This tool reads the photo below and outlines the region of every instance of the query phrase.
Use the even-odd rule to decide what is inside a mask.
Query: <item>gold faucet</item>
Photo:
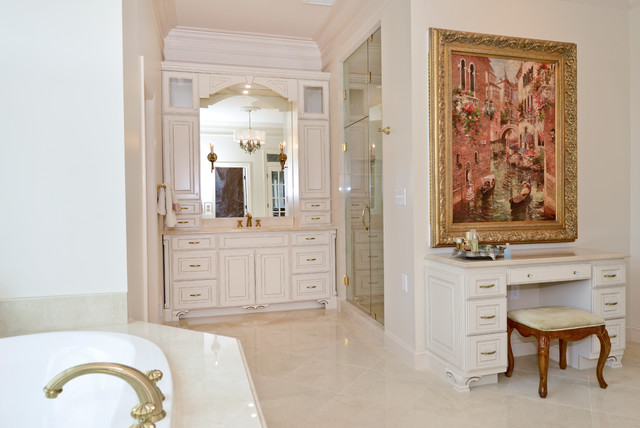
[[[252,217],[251,213],[248,212],[246,215],[247,220],[246,227],[252,227]]]
[[[121,378],[131,385],[138,396],[140,403],[131,410],[131,416],[141,423],[132,426],[154,427],[153,422],[160,420],[166,416],[162,403],[165,397],[155,383],[162,378],[162,371],[154,370],[144,373],[134,368],[122,364],[102,362],[77,365],[65,370],[57,375],[43,388],[47,398],[55,398],[62,392],[62,388],[68,381],[82,375],[94,373],[108,374]]]

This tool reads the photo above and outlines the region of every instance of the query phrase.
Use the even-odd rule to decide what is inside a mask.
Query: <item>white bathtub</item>
[[[166,398],[162,405],[168,416],[156,423],[156,428],[170,428],[173,391],[171,374],[168,363],[161,349],[153,343],[140,337],[125,334],[106,332],[85,332],[79,331],[35,334],[0,339],[0,425],[4,427],[62,427],[66,428],[83,427],[130,427],[135,421],[130,415],[130,411],[139,401],[137,395],[131,386],[122,379],[107,374],[88,374],[70,380],[63,388],[63,392],[55,399],[47,399],[42,389],[54,376],[66,369],[83,363],[100,362],[112,362],[131,366],[143,372],[156,368],[163,372],[163,377],[157,384]]]

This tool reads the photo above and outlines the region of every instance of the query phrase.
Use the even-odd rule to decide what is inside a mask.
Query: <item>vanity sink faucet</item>
[[[246,227],[252,227],[252,217],[251,213],[248,212],[246,215],[247,220]]]

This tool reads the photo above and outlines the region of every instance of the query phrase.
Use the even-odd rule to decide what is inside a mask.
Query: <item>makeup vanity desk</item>
[[[539,250],[519,250],[515,248],[510,261],[500,257],[495,260],[451,257],[450,253],[425,256],[426,343],[428,367],[436,371],[443,370],[456,389],[467,390],[471,384],[497,383],[497,374],[505,372],[507,365],[507,337],[506,328],[507,310],[548,305],[566,305],[593,312],[605,319],[612,346],[608,364],[614,367],[620,366],[625,346],[625,261],[627,254],[575,248],[558,248]],[[567,360],[570,365],[579,369],[595,367],[600,347],[596,337],[592,336],[581,341],[568,343]],[[537,353],[537,344],[521,337],[514,331],[512,341],[515,356]],[[557,359],[557,343],[551,350],[551,357]]]

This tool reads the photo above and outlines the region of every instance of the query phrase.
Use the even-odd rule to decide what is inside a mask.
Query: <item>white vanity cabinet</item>
[[[300,226],[321,225],[327,225],[331,224],[330,199],[331,194],[330,181],[330,167],[329,122],[325,120],[299,120],[299,131],[301,143],[299,149],[299,165],[300,171],[299,178]]]
[[[271,310],[331,306],[336,306],[335,265],[335,230],[294,231],[241,231],[230,233],[220,233],[168,234],[164,236],[165,258],[165,284],[166,308],[165,320],[175,319],[187,313],[206,315],[241,313],[251,310]]]
[[[539,306],[566,305],[590,311],[604,318],[613,345],[608,360],[611,367],[619,366],[624,351],[625,307],[625,290],[626,284],[624,254],[572,248],[566,249],[514,251],[513,259],[481,260],[453,258],[449,254],[427,256],[425,263],[425,298],[427,365],[437,371],[443,371],[456,389],[467,390],[472,383],[496,383],[498,374],[507,370],[507,346],[506,323],[508,310]],[[599,354],[599,341],[595,336],[581,341],[568,343],[567,358],[569,364],[579,369],[595,367]],[[511,340],[515,356],[537,352],[537,343],[513,333]],[[552,359],[558,351],[552,346]]]

